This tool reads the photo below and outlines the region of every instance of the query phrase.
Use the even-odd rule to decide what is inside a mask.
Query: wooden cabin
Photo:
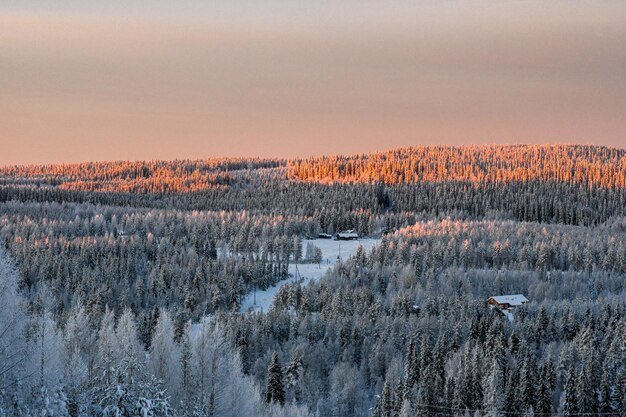
[[[489,305],[493,308],[497,308],[502,311],[503,310],[507,310],[509,311],[516,307],[523,305],[529,301],[525,296],[521,294],[515,295],[508,295],[494,296],[490,297],[487,301]]]

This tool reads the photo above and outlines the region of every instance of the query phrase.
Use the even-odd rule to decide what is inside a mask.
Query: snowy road
[[[298,270],[302,279],[302,284],[305,285],[309,282],[317,280],[323,276],[329,269],[333,268],[340,258],[343,262],[355,253],[360,245],[368,252],[381,241],[378,239],[361,239],[354,241],[337,241],[330,239],[317,239],[315,240],[303,240],[303,255],[306,251],[306,244],[312,243],[322,249],[322,259],[321,267],[316,264],[297,264]],[[277,292],[283,285],[293,281],[293,278],[281,281],[274,286],[262,291],[256,291],[256,306],[254,303],[254,293],[248,294],[241,304],[240,312],[255,311],[268,311]],[[289,271],[290,275],[295,276],[296,270],[296,264],[289,264]]]

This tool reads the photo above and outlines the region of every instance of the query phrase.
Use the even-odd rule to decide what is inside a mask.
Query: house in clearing
[[[521,294],[515,295],[508,295],[494,296],[490,297],[487,301],[489,305],[500,310],[510,310],[522,305],[529,301],[525,296]]]
[[[336,234],[336,240],[357,240],[359,237],[358,233],[354,230],[350,230],[342,231]]]
[[[510,320],[508,321],[513,321],[513,312],[515,308],[521,306],[525,304],[529,301],[525,296],[521,294],[515,295],[509,295],[493,296],[488,299],[487,302],[492,309],[496,308],[505,316]]]

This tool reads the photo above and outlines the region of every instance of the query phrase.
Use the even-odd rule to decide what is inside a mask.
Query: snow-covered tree
[[[10,416],[11,411],[6,406],[13,401],[15,407],[19,407],[28,393],[27,387],[34,385],[36,372],[27,366],[32,359],[31,352],[32,347],[24,335],[27,324],[27,317],[23,309],[23,300],[18,293],[18,275],[13,264],[6,254],[4,250],[0,248],[0,408]]]
[[[179,345],[174,339],[175,334],[174,324],[168,311],[166,310],[161,310],[158,320],[152,335],[152,340],[149,351],[148,370],[157,380],[162,381],[167,393],[175,399],[180,398],[181,378],[181,368],[180,364],[181,358]]]
[[[283,405],[285,402],[285,392],[284,388],[282,370],[277,353],[274,351],[268,370],[268,378],[266,392],[266,401],[270,403],[274,402]]]

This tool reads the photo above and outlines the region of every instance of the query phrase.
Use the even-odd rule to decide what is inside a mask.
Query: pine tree
[[[374,417],[393,417],[394,406],[394,402],[392,396],[391,389],[388,381],[385,381],[382,392],[378,398],[373,414]]]
[[[300,379],[303,373],[303,369],[302,356],[296,352],[287,366],[285,370],[285,380],[286,386],[292,390],[293,394],[293,398],[297,403],[300,399]]]
[[[592,358],[586,358],[586,362],[582,370],[577,374],[576,387],[577,405],[580,413],[588,413],[592,414],[597,412],[598,404],[598,395],[597,391],[600,381],[596,381],[594,377],[595,375],[592,368]]]
[[[614,401],[616,408],[619,412],[619,417],[626,417],[626,370],[623,370],[618,378],[617,383],[615,389],[615,397]]]
[[[556,373],[552,359],[549,356],[545,361],[541,369],[540,375],[542,380],[546,382],[548,387],[550,391],[554,391],[556,387]]]
[[[524,361],[521,366],[519,386],[520,391],[519,395],[525,409],[534,408],[536,399],[535,394],[537,383],[537,372],[535,356],[528,347],[523,359]]]
[[[570,368],[568,372],[563,395],[564,395],[562,407],[562,412],[565,417],[574,416],[578,415],[579,411],[577,393],[576,387],[577,383],[577,373],[574,368]]]
[[[500,412],[503,411],[505,399],[504,387],[502,383],[504,379],[504,373],[498,360],[494,358],[488,372],[483,380],[483,404],[482,408],[486,411],[488,417],[495,417],[500,416]]]
[[[191,344],[191,323],[187,322],[185,325],[181,343],[180,367],[183,398],[187,399],[191,396],[192,388],[191,384],[192,378],[192,374],[191,361],[192,357]]]
[[[470,381],[471,381],[470,385],[472,392],[470,398],[470,407],[474,409],[479,409],[483,403],[484,397],[482,381],[483,381],[482,363],[483,359],[481,352],[478,348],[475,348],[472,355],[470,365],[468,371],[471,376]]]
[[[209,241],[209,245],[208,256],[211,260],[216,260],[217,258],[217,250],[215,241],[212,237]]]
[[[547,415],[552,413],[552,391],[549,386],[549,381],[542,379],[540,383],[537,395],[535,412],[539,415]]]
[[[411,338],[408,345],[406,357],[405,368],[405,398],[410,398],[410,393],[411,395],[413,389],[419,381],[419,364],[417,356],[415,340]]]
[[[295,236],[292,244],[293,246],[292,251],[294,262],[294,263],[298,264],[301,261],[302,257],[302,241],[300,237],[301,236]]]
[[[427,366],[422,375],[416,401],[416,415],[419,417],[431,417],[435,415],[436,410],[436,395],[434,391],[436,375],[432,366]]]
[[[266,397],[266,402],[270,403],[274,402],[283,405],[285,402],[285,392],[282,377],[282,371],[278,356],[276,352],[274,352],[268,371],[268,377]]]
[[[321,263],[323,259],[323,256],[322,249],[316,246],[315,246],[313,250],[313,262],[318,264],[318,268],[321,268]]]
[[[522,408],[518,396],[519,370],[517,366],[516,366],[509,372],[506,385],[506,392],[504,404],[504,411],[507,413],[522,413]]]
[[[422,380],[422,375],[430,364],[432,360],[432,353],[430,337],[427,333],[422,334],[420,347],[418,380]]]
[[[399,382],[396,386],[394,390],[393,401],[393,416],[398,416],[401,412],[404,400],[405,388],[403,383]]]
[[[607,415],[614,411],[612,393],[613,388],[610,382],[608,371],[603,373],[602,381],[600,387],[600,401],[598,411],[600,413]]]

